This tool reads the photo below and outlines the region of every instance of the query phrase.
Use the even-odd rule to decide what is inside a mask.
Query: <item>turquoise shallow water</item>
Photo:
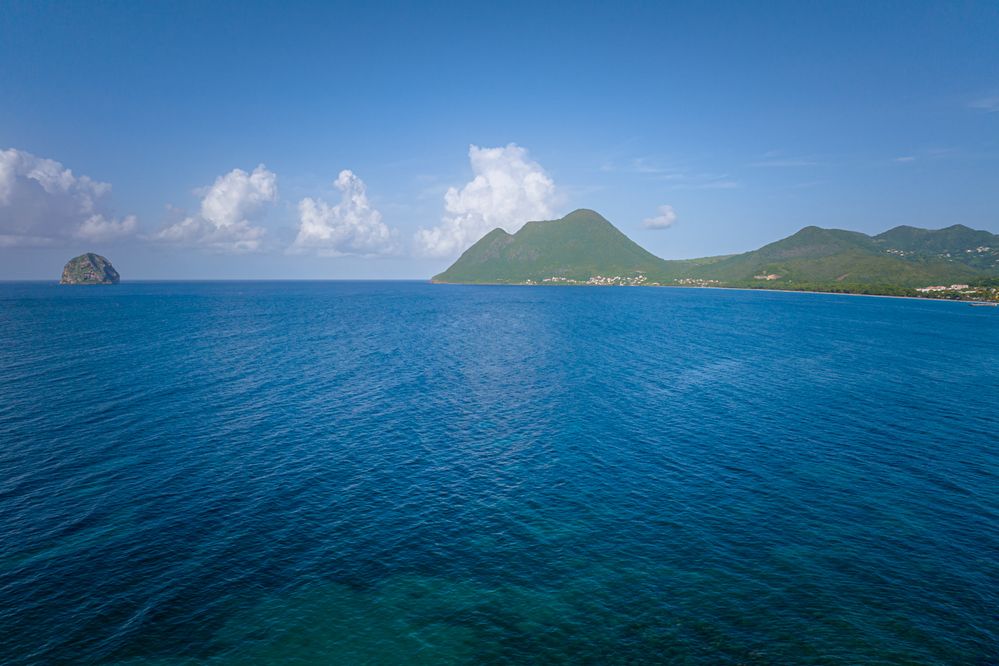
[[[434,286],[420,283],[132,283],[110,288],[62,288],[44,283],[0,285],[0,663],[200,664],[371,663],[991,664],[999,662],[999,313],[958,303],[717,290]]]

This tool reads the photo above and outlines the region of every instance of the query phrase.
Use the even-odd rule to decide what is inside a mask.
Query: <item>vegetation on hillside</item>
[[[631,240],[596,212],[589,210],[578,210],[559,220],[542,222],[528,222],[513,236],[502,229],[495,229],[463,253],[451,267],[432,279],[438,282],[489,283],[517,283],[554,277],[578,280],[585,280],[596,275],[613,275],[630,276],[642,273],[651,274],[660,271],[664,262]]]
[[[65,266],[60,280],[60,284],[82,285],[115,284],[119,282],[120,276],[107,258],[93,253],[86,253],[70,260]]]
[[[467,250],[450,268],[433,278],[435,282],[541,284],[623,284],[719,286],[954,298],[991,298],[997,293],[988,280],[999,280],[999,236],[958,225],[935,231],[901,226],[873,237],[862,233],[809,226],[786,238],[742,254],[687,260],[664,260],[652,255],[593,210],[578,210],[559,220],[528,223],[514,235],[496,228]],[[972,288],[933,292],[917,291],[928,286],[947,286],[966,283]]]

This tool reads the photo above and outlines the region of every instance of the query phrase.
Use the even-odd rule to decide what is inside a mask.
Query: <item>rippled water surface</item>
[[[999,650],[999,312],[955,303],[822,295],[674,289],[469,287],[403,283],[135,283],[106,288],[69,288],[43,284],[0,284],[0,662],[134,664],[381,663],[655,663],[716,664],[997,663]]]

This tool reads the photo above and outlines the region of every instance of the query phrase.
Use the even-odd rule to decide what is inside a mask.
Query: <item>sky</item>
[[[875,233],[903,224],[934,229],[959,223],[999,234],[999,2],[772,2],[526,3],[60,2],[0,0],[0,280],[57,279],[66,260],[88,250],[108,256],[125,279],[424,279],[444,269],[468,246],[497,225],[513,232],[529,220],[557,218],[577,208],[595,209],[638,243],[665,259],[749,251],[812,224]]]

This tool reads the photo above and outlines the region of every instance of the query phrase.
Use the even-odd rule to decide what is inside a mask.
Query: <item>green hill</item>
[[[559,220],[529,222],[513,235],[497,227],[463,253],[451,267],[432,279],[436,282],[484,283],[518,283],[551,279],[585,281],[597,275],[633,277],[643,273],[660,273],[666,263],[631,240],[599,214],[591,210],[579,209]]]
[[[971,229],[963,225],[955,225],[939,230],[929,230],[906,226],[899,226],[872,238],[887,253],[908,258],[936,259],[951,263],[961,263],[977,269],[995,272],[999,272],[999,236],[985,231]]]
[[[761,281],[760,276],[770,276],[774,288],[791,284],[882,284],[903,287],[916,287],[945,282],[951,283],[971,280],[980,275],[980,268],[966,262],[927,251],[894,252],[882,242],[863,233],[809,226],[789,237],[760,248],[693,271],[693,276],[737,284],[754,284]],[[944,234],[947,230],[934,231],[918,230],[924,232],[924,241],[939,241],[937,234]]]
[[[790,236],[753,251],[735,255],[676,261],[663,260],[645,250],[594,211],[581,209],[559,220],[528,223],[513,235],[496,228],[467,250],[450,268],[433,278],[434,282],[451,283],[642,284],[692,284],[875,293],[913,293],[917,287],[981,282],[999,277],[999,236],[957,225],[936,231],[901,226],[873,237],[857,232],[808,226]]]
[[[873,237],[876,242],[885,247],[918,252],[953,253],[980,246],[993,247],[999,245],[999,236],[986,231],[977,230],[959,224],[938,230],[931,230],[902,225]]]

